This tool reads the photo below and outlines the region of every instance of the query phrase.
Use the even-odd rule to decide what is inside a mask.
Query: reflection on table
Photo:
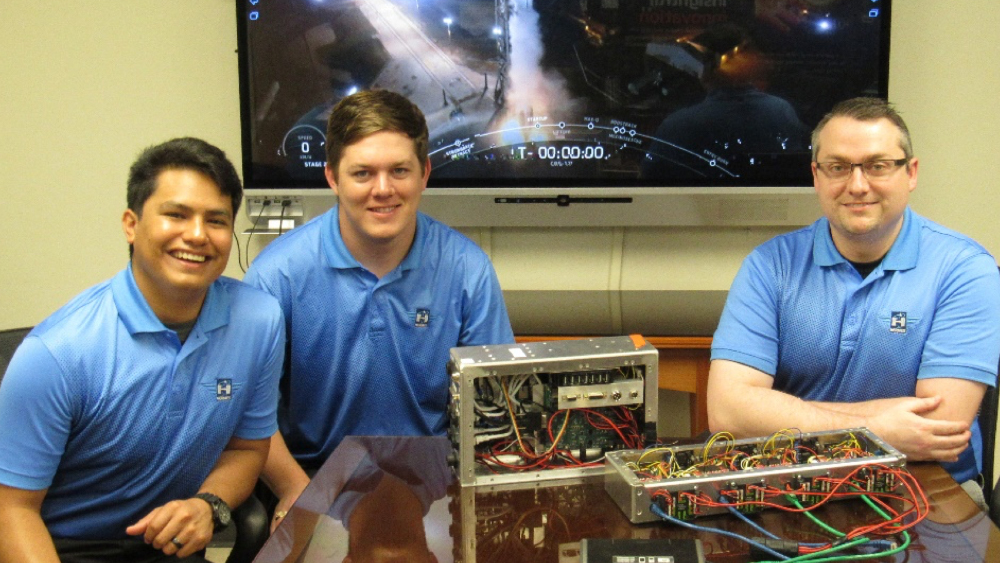
[[[260,563],[365,562],[533,562],[574,563],[580,561],[580,542],[585,538],[700,538],[709,561],[750,561],[747,544],[716,533],[696,532],[663,523],[633,525],[607,494],[601,477],[490,487],[458,487],[446,462],[451,446],[445,438],[412,437],[359,437],[346,439],[323,466],[255,560]],[[947,473],[935,464],[911,464],[910,471],[918,478],[930,502],[930,515],[913,529],[911,546],[906,552],[877,561],[944,562],[1000,562],[1000,532]],[[802,516],[770,509],[752,519],[777,536],[803,541],[828,541],[831,536]],[[845,530],[880,518],[861,500],[844,500],[816,508],[815,515],[835,528]],[[724,515],[696,519],[697,524],[759,538],[760,533],[734,517]]]

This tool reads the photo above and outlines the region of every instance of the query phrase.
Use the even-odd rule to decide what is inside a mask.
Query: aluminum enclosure
[[[736,470],[717,468],[679,477],[657,477],[636,471],[639,464],[663,462],[681,468],[718,456],[725,448],[757,457],[770,446],[774,436],[729,441],[708,447],[704,444],[610,452],[606,458],[605,489],[633,524],[661,520],[650,509],[654,493],[664,494],[679,500],[682,493],[703,494],[713,499],[717,498],[722,490],[737,491],[740,500],[751,500],[760,488],[768,486],[783,489],[790,484],[794,490],[803,487],[822,495],[827,481],[819,478],[839,479],[866,465],[882,466],[870,469],[869,491],[893,491],[898,485],[883,467],[896,468],[905,467],[906,457],[865,428],[793,434],[797,445],[805,444],[817,456],[808,460],[798,459],[793,463],[782,462],[767,466]],[[728,508],[688,506],[681,509],[686,503],[678,502],[671,506],[669,515],[684,520],[728,512]],[[832,448],[848,441],[855,445],[856,457],[832,459],[828,454]],[[788,505],[788,501],[779,499],[770,501]],[[744,511],[754,511],[762,508],[750,506]]]
[[[449,430],[456,470],[462,486],[527,482],[602,474],[604,454],[609,451],[631,448],[630,444],[650,444],[656,436],[659,352],[641,336],[633,335],[499,345],[452,348],[448,367],[450,375]],[[556,436],[553,428],[561,428]]]

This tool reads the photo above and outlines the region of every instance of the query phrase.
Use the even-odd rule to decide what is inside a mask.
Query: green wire
[[[809,511],[805,511],[805,509],[796,496],[792,495],[786,495],[786,499],[788,500],[797,508],[804,511],[803,513],[816,524],[825,530],[837,537],[844,537],[846,534],[830,526],[821,520]]]
[[[866,543],[871,540],[865,537],[861,537],[840,545],[812,553],[803,555],[788,559],[783,562],[760,562],[764,563],[795,563],[806,560],[810,563],[822,563],[836,561],[852,561],[879,558],[896,554],[908,548],[911,543],[911,538],[907,530],[902,531],[903,543],[892,549],[875,553],[828,557],[833,553]],[[840,538],[846,535],[823,522],[809,511],[804,512],[814,523]],[[878,514],[885,520],[892,520],[889,516],[866,495],[862,494],[861,498]],[[798,508],[803,509],[802,505],[794,495],[786,495],[786,498]]]
[[[820,551],[791,558],[784,561],[770,561],[764,563],[793,563],[801,561],[808,561],[815,563],[825,561],[834,561],[850,559],[857,557],[864,557],[861,555],[853,555],[834,557],[826,557],[831,554],[846,549],[851,548],[869,541],[867,537],[860,537],[843,544]],[[880,553],[876,556],[881,557],[885,553]],[[825,557],[820,559],[815,559],[819,557]]]
[[[837,561],[852,561],[879,558],[896,554],[908,548],[911,542],[910,536],[905,529],[902,533],[904,540],[902,544],[892,549],[876,553],[838,556],[834,557],[823,557],[831,553],[870,541],[869,539],[863,537],[841,545],[825,550],[788,559],[783,562],[767,562],[770,563],[796,563],[800,561],[808,561],[811,563],[819,563]]]

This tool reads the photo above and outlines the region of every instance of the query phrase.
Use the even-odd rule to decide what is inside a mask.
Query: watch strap
[[[216,495],[206,492],[195,494],[194,498],[198,498],[204,500],[210,505],[212,512],[212,517],[215,530],[219,530],[225,528],[230,523],[231,515],[231,510],[228,504],[222,499]]]

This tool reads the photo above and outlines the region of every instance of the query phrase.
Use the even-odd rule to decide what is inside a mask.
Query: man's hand
[[[208,502],[198,498],[172,501],[153,510],[125,531],[132,536],[143,535],[146,543],[161,551],[166,555],[175,555],[181,559],[205,548],[213,537],[214,525],[211,507]]]
[[[292,491],[280,498],[275,508],[275,512],[271,522],[270,530],[272,534],[282,520],[288,513],[295,502],[309,483],[309,480],[299,484],[297,491]]]
[[[271,437],[268,455],[261,477],[274,494],[278,497],[279,501],[275,509],[274,517],[271,522],[271,529],[272,533],[310,482],[310,478],[291,454],[280,432]]]
[[[903,453],[910,459],[916,461],[932,460],[942,462],[954,462],[967,447],[971,438],[970,424],[962,421],[948,420],[937,420],[927,417],[942,404],[942,396],[933,396],[922,398],[902,398],[890,402],[887,407],[868,414],[866,425],[877,435]]]

